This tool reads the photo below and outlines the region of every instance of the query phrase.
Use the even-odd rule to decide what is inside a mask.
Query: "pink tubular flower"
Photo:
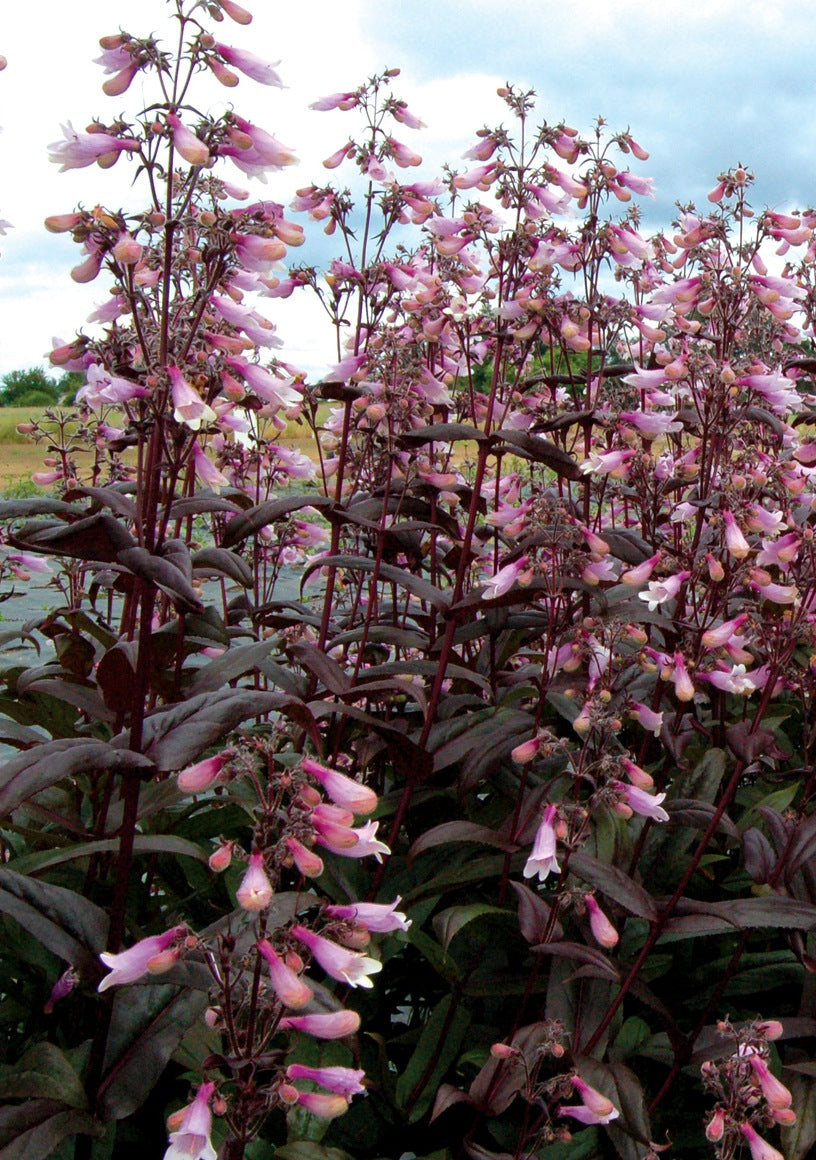
[[[573,1106],[562,1106],[559,1110],[559,1114],[569,1116],[585,1124],[605,1124],[619,1117],[619,1112],[611,1101],[584,1081],[577,1074],[571,1077],[573,1086],[583,1101],[581,1105]]]
[[[75,988],[79,981],[79,975],[73,966],[69,966],[66,970],[59,978],[53,987],[43,1009],[43,1014],[51,1014],[57,1002],[61,1001]]]
[[[212,1119],[209,1103],[215,1089],[214,1082],[206,1082],[200,1086],[193,1101],[184,1111],[178,1130],[171,1132],[169,1136],[169,1146],[165,1153],[164,1160],[216,1160],[216,1152],[210,1140],[211,1124]]]
[[[752,1160],[785,1160],[784,1156],[761,1137],[756,1131],[751,1124],[746,1122],[740,1125],[740,1132],[748,1144]]]
[[[391,853],[390,848],[376,837],[379,822],[370,821],[363,826],[350,831],[358,840],[352,845],[348,846],[336,844],[326,832],[317,832],[316,837],[317,843],[334,853],[347,857],[357,858],[372,855],[378,862],[382,862],[382,855]]]
[[[285,1006],[295,1009],[302,1008],[312,1000],[314,995],[312,990],[305,981],[289,968],[266,939],[262,939],[257,943],[257,948],[269,965],[272,986],[278,998]]]
[[[248,868],[236,893],[236,899],[242,908],[249,911],[259,911],[268,906],[274,893],[273,888],[265,872],[263,854],[259,852],[250,855]]]
[[[359,102],[358,96],[353,92],[338,92],[319,99],[309,105],[309,108],[316,111],[327,111],[337,109],[345,111],[355,107]]]
[[[149,973],[151,960],[165,951],[186,932],[186,927],[179,925],[160,935],[150,936],[139,941],[127,950],[115,954],[104,952],[99,956],[103,964],[112,972],[105,976],[99,984],[97,990],[101,992],[113,986],[127,985]]]
[[[485,586],[481,595],[483,599],[494,599],[506,593],[516,581],[528,562],[528,556],[522,556],[518,560],[504,566],[485,581]]]
[[[694,685],[688,672],[684,657],[677,651],[674,656],[673,674],[671,678],[675,688],[675,693],[678,699],[683,702],[688,702],[694,700],[695,690]]]
[[[167,370],[171,383],[171,391],[174,410],[174,417],[177,422],[186,424],[191,430],[198,431],[203,423],[213,423],[216,419],[216,414],[204,401],[196,390],[190,385],[176,366],[169,366]]]
[[[767,1103],[775,1110],[781,1110],[789,1108],[792,1102],[791,1092],[770,1072],[766,1060],[758,1054],[752,1054],[749,1058],[749,1062],[755,1074],[757,1082]]]
[[[206,165],[210,158],[210,151],[208,146],[190,130],[184,126],[179,117],[173,113],[166,113],[166,120],[172,131],[173,145],[182,158],[195,168]]]
[[[610,949],[617,945],[619,938],[618,932],[603,911],[592,894],[585,894],[584,898],[590,918],[590,927],[593,935],[600,946]]]
[[[359,986],[370,989],[374,984],[368,976],[378,973],[383,968],[380,962],[357,951],[347,949],[297,924],[291,931],[292,935],[307,946],[318,963],[331,977],[354,987]]]
[[[403,913],[396,909],[402,898],[398,895],[392,904],[367,903],[361,902],[345,905],[330,905],[325,908],[325,912],[332,917],[345,920],[374,933],[385,933],[397,930],[407,930],[411,924],[411,920]]]
[[[316,778],[332,801],[358,815],[369,815],[378,805],[378,797],[374,791],[339,772],[324,766],[309,758],[303,758],[302,767],[305,772]]]
[[[661,553],[659,552],[640,564],[623,572],[620,577],[620,581],[625,584],[633,586],[640,586],[648,581],[654,568],[660,560]]]
[[[348,1107],[348,1102],[344,1097],[324,1092],[303,1092],[288,1083],[280,1084],[278,1093],[283,1102],[288,1105],[299,1104],[312,1114],[325,1119],[330,1119],[344,1114]]]
[[[216,43],[215,47],[222,58],[231,66],[250,78],[262,84],[282,88],[283,84],[277,72],[274,65],[245,50],[240,49]]]
[[[217,782],[225,760],[225,754],[219,754],[201,761],[187,768],[179,773],[177,781],[178,788],[186,793],[197,793],[204,792]]]
[[[193,445],[193,463],[197,477],[203,484],[217,493],[224,487],[228,487],[230,481],[219,471],[196,441]]]
[[[299,872],[306,877],[318,877],[323,873],[324,865],[321,858],[294,837],[287,837],[285,844]]]
[[[677,596],[683,583],[690,577],[691,573],[686,570],[669,577],[662,581],[651,581],[645,591],[638,593],[638,597],[646,602],[650,611],[656,611],[660,605]]]
[[[550,804],[546,808],[535,838],[531,853],[527,860],[523,872],[524,878],[530,878],[537,875],[539,881],[544,881],[551,871],[561,873],[556,856],[556,838],[554,822],[557,812],[557,805]]]
[[[288,1079],[304,1079],[316,1083],[337,1095],[342,1096],[349,1104],[354,1095],[365,1094],[366,1090],[362,1083],[365,1077],[365,1071],[339,1066],[331,1066],[314,1068],[295,1063],[288,1066],[286,1072]]]
[[[744,559],[750,552],[750,546],[738,525],[731,511],[726,510],[722,513],[725,526],[725,544],[730,555],[737,559]]]
[[[706,1138],[712,1142],[719,1142],[723,1137],[725,1125],[724,1109],[718,1107],[714,1113],[705,1130]]]
[[[357,1012],[348,1010],[338,1010],[328,1013],[315,1014],[296,1016],[287,1016],[280,1020],[279,1027],[284,1030],[289,1029],[300,1031],[320,1039],[331,1040],[342,1038],[359,1030],[360,1024],[360,1017]]]
[[[666,793],[650,794],[634,785],[627,785],[619,781],[613,780],[609,784],[620,792],[626,804],[636,813],[658,822],[665,822],[670,817],[660,804],[666,797]]]
[[[708,629],[702,634],[701,641],[704,648],[711,649],[722,647],[728,643],[748,619],[748,614],[744,613],[732,619],[723,622],[718,626]]]
[[[236,23],[240,25],[246,25],[250,24],[253,18],[251,13],[233,0],[218,0],[219,7]]]
[[[60,165],[60,173],[72,168],[82,168],[97,162],[103,169],[113,165],[121,152],[139,150],[139,142],[133,138],[117,137],[105,132],[79,133],[74,130],[70,122],[61,127],[66,140],[49,144],[49,160]]]

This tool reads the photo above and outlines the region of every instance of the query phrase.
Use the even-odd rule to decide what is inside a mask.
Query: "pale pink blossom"
[[[323,873],[324,865],[321,858],[295,838],[290,836],[286,839],[285,844],[298,871],[306,877],[318,877]]]
[[[193,431],[197,431],[203,423],[213,423],[216,419],[216,415],[212,408],[206,404],[197,391],[190,385],[176,366],[168,366],[167,372],[171,382],[172,403],[174,408],[174,417],[177,422],[185,424]]]
[[[627,450],[616,450],[604,452],[591,452],[587,459],[579,464],[580,471],[584,474],[608,475],[623,471],[627,463],[635,454],[635,450],[629,449]]]
[[[250,855],[248,867],[236,892],[236,898],[242,909],[249,911],[259,911],[266,908],[271,901],[274,893],[272,885],[265,871],[263,854],[258,852]]]
[[[188,932],[186,927],[179,925],[161,934],[142,939],[126,950],[115,954],[105,952],[99,955],[102,962],[110,971],[99,984],[97,990],[101,992],[113,986],[127,985],[149,973],[151,960],[164,952]]]
[[[743,613],[732,619],[723,622],[719,625],[706,630],[702,635],[701,642],[704,648],[709,649],[719,648],[725,646],[739,630],[748,619],[748,613]]]
[[[215,48],[226,63],[261,84],[282,88],[283,84],[275,68],[281,62],[270,63],[245,50],[216,43]]]
[[[761,1137],[750,1123],[745,1122],[740,1125],[740,1132],[748,1144],[752,1160],[785,1160],[784,1156]]]
[[[106,132],[78,133],[69,122],[65,125],[61,126],[65,140],[49,144],[49,160],[60,165],[60,172],[73,168],[85,167],[96,162],[103,168],[112,166],[122,151],[134,151],[140,148],[138,140],[127,137],[116,137]]]
[[[673,660],[673,670],[671,678],[675,688],[675,693],[678,699],[683,702],[691,702],[694,698],[695,692],[694,685],[689,674],[684,658],[681,653],[675,652]]]
[[[295,1016],[287,1016],[280,1020],[279,1027],[284,1030],[289,1029],[297,1030],[321,1039],[331,1040],[342,1038],[359,1030],[360,1024],[360,1016],[356,1011],[348,1010],[338,1010],[334,1012]]]
[[[749,696],[758,689],[764,688],[768,678],[768,666],[764,665],[752,672],[748,672],[744,664],[736,664],[730,669],[726,668],[700,674],[701,678],[720,689],[733,694]]]
[[[172,138],[174,147],[181,157],[191,165],[197,167],[206,165],[210,158],[210,151],[208,146],[181,122],[180,118],[175,113],[166,113],[166,120],[172,131]]]
[[[676,597],[684,583],[692,574],[688,571],[683,571],[660,581],[651,581],[645,591],[638,593],[638,597],[646,602],[650,611],[655,611],[664,603]]]
[[[185,793],[202,793],[217,783],[226,758],[224,753],[203,760],[185,769],[179,773],[177,780],[178,788]]]
[[[344,1114],[348,1107],[348,1102],[344,1097],[326,1092],[301,1091],[289,1083],[282,1083],[278,1088],[278,1097],[287,1105],[299,1104],[313,1115],[325,1119],[330,1119]]]
[[[662,554],[657,551],[653,556],[639,564],[623,572],[620,577],[620,581],[625,584],[633,586],[639,586],[647,582],[654,568],[660,560]]]
[[[291,934],[309,948],[315,959],[328,975],[353,987],[373,988],[373,983],[370,976],[382,970],[382,963],[358,951],[350,950],[300,925],[296,925],[291,928]]]
[[[217,493],[221,488],[229,486],[229,480],[219,471],[196,441],[193,445],[193,462],[196,474],[203,484]]]
[[[386,904],[360,902],[343,905],[328,905],[324,912],[334,918],[345,920],[372,932],[383,933],[398,930],[407,930],[411,924],[411,920],[403,913],[396,909],[402,899],[398,895],[394,902]]]
[[[504,566],[485,581],[485,585],[481,595],[482,599],[494,599],[504,594],[511,588],[525,568],[528,560],[527,556],[522,556],[517,560]]]
[[[219,6],[232,20],[240,25],[248,25],[252,20],[252,15],[249,11],[245,9],[234,0],[217,0]]]
[[[210,1140],[212,1118],[210,1108],[210,1100],[215,1091],[215,1082],[204,1082],[199,1088],[192,1103],[184,1111],[178,1129],[169,1133],[169,1145],[164,1156],[164,1160],[216,1160],[216,1152]]]
[[[666,793],[651,794],[634,785],[629,785],[613,779],[609,784],[620,793],[625,804],[636,813],[658,822],[668,821],[669,815],[661,805],[666,796]]]
[[[359,99],[356,93],[352,92],[339,92],[319,99],[309,105],[310,109],[318,111],[327,111],[335,109],[339,109],[346,111],[354,107],[359,103]]]
[[[725,544],[730,555],[736,559],[743,559],[750,553],[750,546],[738,525],[732,513],[725,509],[722,514],[725,525]]]
[[[557,842],[554,823],[557,815],[557,805],[549,804],[545,809],[542,819],[535,837],[532,850],[528,858],[523,871],[523,877],[528,878],[537,876],[539,881],[544,881],[552,871],[560,874],[560,867],[557,860],[556,852]]]
[[[563,1106],[559,1108],[559,1114],[569,1116],[585,1124],[605,1124],[619,1117],[619,1112],[611,1101],[576,1075],[572,1075],[571,1079],[574,1088],[582,1099],[582,1104],[575,1106]]]
[[[257,943],[257,948],[269,965],[272,986],[278,998],[285,1006],[295,1009],[303,1007],[313,999],[314,993],[307,983],[296,974],[283,960],[277,953],[272,945],[265,938]]]
[[[302,762],[303,770],[318,780],[334,803],[350,810],[355,814],[362,815],[371,814],[378,804],[377,794],[370,788],[335,770],[328,768],[309,758],[304,758]]]
[[[792,1102],[791,1092],[770,1072],[767,1062],[761,1055],[754,1053],[749,1058],[749,1062],[755,1074],[757,1082],[767,1103],[773,1108],[780,1110],[789,1108]]]
[[[618,932],[603,911],[592,894],[585,894],[584,899],[590,918],[590,926],[593,936],[599,944],[605,948],[610,949],[617,945],[619,938]]]
[[[354,858],[373,856],[378,862],[382,862],[382,855],[391,853],[390,848],[376,837],[379,822],[369,821],[364,826],[351,830],[358,840],[351,846],[347,847],[336,845],[323,833],[316,833],[316,841],[327,849],[342,856]]]
[[[298,1063],[288,1065],[286,1072],[288,1079],[305,1079],[317,1084],[338,1095],[343,1096],[350,1104],[352,1096],[366,1093],[362,1082],[365,1078],[365,1071],[339,1066],[311,1067]]]

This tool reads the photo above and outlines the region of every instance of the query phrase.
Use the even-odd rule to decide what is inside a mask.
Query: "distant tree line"
[[[84,382],[84,374],[74,371],[66,372],[58,379],[51,377],[40,368],[35,367],[23,370],[14,370],[0,377],[0,407],[12,407],[25,406],[40,407],[73,402],[76,392]]]

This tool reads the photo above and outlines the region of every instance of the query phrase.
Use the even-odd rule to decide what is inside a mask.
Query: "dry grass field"
[[[0,408],[0,494],[23,491],[36,495],[41,489],[31,482],[31,473],[45,469],[43,461],[49,454],[47,443],[43,441],[38,445],[16,429],[19,424],[42,419],[44,408],[16,407]],[[307,427],[291,422],[288,429],[279,439],[280,445],[299,450],[314,458],[312,437]]]

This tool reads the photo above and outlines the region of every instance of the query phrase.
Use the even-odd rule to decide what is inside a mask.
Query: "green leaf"
[[[479,919],[488,916],[499,916],[504,920],[512,920],[513,916],[507,910],[484,903],[473,903],[465,905],[451,907],[434,916],[433,923],[434,930],[443,948],[447,952],[451,942],[466,926]]]
[[[40,873],[46,869],[100,853],[118,853],[119,839],[113,838],[87,842],[22,856],[9,863],[9,867],[19,873]],[[137,834],[134,839],[134,851],[135,855],[160,853],[192,858],[205,863],[209,855],[191,841],[174,835],[147,835]]]
[[[404,1110],[411,1124],[423,1117],[433,1101],[439,1084],[456,1057],[470,1023],[470,1017],[466,1008],[460,1005],[454,1006],[454,997],[448,995],[436,1006],[424,1025],[416,1047],[397,1083],[396,1093],[398,1105]]]
[[[44,1040],[30,1047],[15,1065],[0,1065],[0,1089],[4,1098],[49,1099],[77,1109],[87,1108],[87,1098],[79,1077],[58,1047]]]
[[[104,1067],[105,1073],[99,1089],[100,1110],[104,1118],[121,1119],[136,1111],[147,1098],[190,1026],[202,1016],[208,1004],[207,992],[187,987],[164,985],[120,987],[115,996]]]
[[[786,1160],[805,1160],[812,1155],[813,1146],[816,1141],[816,1079],[802,1075],[793,1075],[786,1083],[793,1097],[793,1106],[796,1110],[797,1120],[795,1124],[782,1130],[781,1137]]]
[[[98,971],[98,954],[104,950],[108,928],[108,916],[97,906],[73,891],[33,879],[4,867],[0,869],[0,910],[9,915],[45,947],[64,961],[91,975]]]
[[[451,843],[471,842],[494,847],[514,854],[519,848],[518,843],[509,841],[494,830],[478,824],[462,820],[443,823],[425,832],[412,844],[408,856],[409,862],[428,849]]]
[[[253,584],[253,574],[247,562],[235,553],[223,548],[212,547],[199,550],[192,558],[192,563],[194,570],[207,573],[213,573],[226,576],[245,588],[251,588]]]
[[[104,770],[148,768],[152,765],[150,759],[123,747],[117,749],[103,742],[84,739],[67,738],[41,744],[15,757],[0,768],[0,815],[9,814],[21,804],[45,789],[79,773],[94,773]]]
[[[353,1160],[350,1154],[340,1149],[325,1146],[320,1143],[309,1140],[301,1140],[275,1149],[274,1156],[280,1160]]]
[[[594,886],[629,912],[651,922],[656,921],[658,916],[657,908],[650,894],[642,887],[621,870],[580,851],[575,851],[570,855],[569,869]]]
[[[81,1133],[97,1137],[103,1134],[104,1127],[86,1112],[78,1110],[66,1111],[64,1105],[45,1099],[33,1099],[19,1105],[0,1108],[0,1160],[45,1160],[64,1139]]]

